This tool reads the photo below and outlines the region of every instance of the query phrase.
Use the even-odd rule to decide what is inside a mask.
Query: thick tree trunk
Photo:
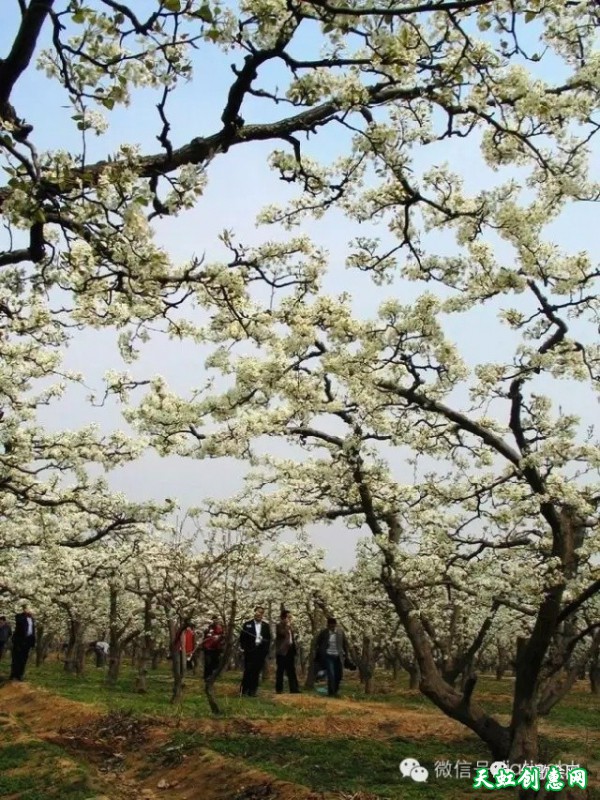
[[[109,591],[109,641],[108,670],[106,679],[109,686],[115,686],[119,677],[122,653],[118,627],[119,592],[115,586],[110,586]]]
[[[181,702],[183,695],[183,683],[186,666],[185,652],[182,644],[177,634],[179,626],[176,620],[169,621],[169,635],[171,654],[171,664],[173,681],[172,688],[171,703],[174,704]]]
[[[593,637],[589,665],[589,671],[590,691],[594,694],[600,694],[600,632],[597,632]]]
[[[151,597],[145,597],[144,602],[144,630],[140,647],[133,651],[137,653],[137,673],[135,686],[135,690],[139,693],[147,693],[147,665],[151,655],[153,641],[152,632],[152,624],[153,618]]]
[[[272,668],[271,651],[270,650],[265,659],[263,668],[261,674],[261,682],[265,683],[269,680],[271,676]],[[271,628],[271,641],[274,642],[274,632],[272,629],[271,621],[272,617],[272,603],[270,600],[267,607],[268,623]]]
[[[303,678],[306,676],[308,663],[306,649],[300,642],[297,647],[298,653],[298,664],[300,676]]]
[[[78,668],[78,648],[79,644],[82,640],[83,631],[81,621],[72,617],[69,621],[69,636],[65,653],[64,670],[68,673],[73,674],[77,674]]]
[[[215,693],[214,688],[217,680],[226,667],[230,659],[232,653],[234,640],[235,622],[237,607],[237,601],[234,595],[231,605],[229,619],[226,628],[226,637],[222,651],[217,666],[208,679],[204,681],[204,686],[206,698],[212,713],[218,716],[221,712]]]
[[[84,674],[85,668],[85,660],[86,650],[82,635],[78,641],[76,646],[75,655],[75,672],[78,677],[80,677]]]
[[[420,682],[421,677],[418,663],[416,661],[408,667],[409,681],[409,690],[416,690],[419,688]]]
[[[48,655],[51,640],[49,635],[44,632],[44,626],[38,623],[36,635],[35,660],[36,667],[40,667],[45,661]]]
[[[316,652],[316,623],[311,619],[311,641],[309,651],[305,682],[304,683],[304,688],[308,690],[314,689],[316,678],[315,662]]]
[[[106,679],[108,685],[114,687],[117,683],[119,678],[122,654],[120,647],[116,646],[116,647],[111,646],[109,653],[108,664],[108,669]]]
[[[510,665],[510,658],[505,647],[497,643],[496,646],[496,665],[495,672],[496,680],[502,680],[504,677]]]
[[[530,762],[537,763],[538,755],[538,717],[536,708],[534,703],[523,703],[521,706],[521,712],[511,727],[511,744],[508,756],[509,763],[519,763]]]
[[[471,680],[464,692],[459,692],[445,681],[440,674],[429,640],[420,619],[419,615],[414,613],[415,607],[403,589],[395,581],[387,579],[387,573],[384,568],[382,576],[385,589],[401,620],[411,644],[421,675],[419,688],[443,713],[467,726],[485,742],[495,760],[503,760],[507,757],[510,745],[509,731],[493,717],[477,704],[472,702],[472,694],[475,682]]]
[[[372,641],[371,637],[365,633],[363,637],[361,657],[358,664],[360,672],[360,678],[363,684],[365,694],[372,694],[374,670],[375,671],[373,654]]]

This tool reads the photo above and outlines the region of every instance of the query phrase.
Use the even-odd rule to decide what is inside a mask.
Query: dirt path
[[[473,736],[463,725],[450,719],[435,708],[409,709],[391,706],[379,702],[357,701],[345,698],[330,699],[308,695],[281,695],[276,698],[280,703],[305,709],[318,708],[322,711],[324,702],[331,708],[331,713],[324,717],[308,717],[299,722],[297,718],[269,720],[264,731],[265,735],[282,735],[286,732],[298,734],[301,725],[301,735],[327,736],[336,735],[353,738],[366,738],[385,739],[394,736],[411,739],[425,739],[434,736],[438,739],[457,740]],[[581,728],[560,727],[542,720],[540,724],[540,731],[558,738],[580,740],[584,734],[587,741],[597,742],[600,753],[600,730],[583,732]],[[500,722],[508,723],[508,716],[496,715]]]

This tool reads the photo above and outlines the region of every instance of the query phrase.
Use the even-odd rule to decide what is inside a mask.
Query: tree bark
[[[65,653],[64,670],[68,673],[73,674],[77,674],[78,670],[78,647],[83,635],[83,627],[81,621],[75,617],[71,616],[69,620],[69,636]]]
[[[421,677],[418,663],[415,661],[411,666],[410,664],[408,668],[409,680],[409,690],[416,690],[419,688],[420,682]]]
[[[183,681],[186,667],[185,658],[185,651],[180,637],[177,636],[179,625],[176,620],[169,620],[169,635],[171,655],[171,662],[173,681],[172,688],[171,703],[174,704],[181,702],[183,695]]]
[[[43,624],[38,624],[36,635],[35,660],[36,667],[40,667],[45,661],[48,655],[51,639],[50,635],[46,634]]]
[[[229,618],[226,628],[226,633],[225,644],[216,668],[207,680],[204,681],[204,688],[206,698],[212,713],[216,715],[221,715],[221,710],[216,697],[214,687],[218,678],[225,669],[230,659],[233,649],[235,626],[235,621],[237,609],[237,601],[234,593]]]
[[[373,679],[375,668],[374,663],[372,641],[371,637],[366,633],[363,636],[361,657],[358,665],[360,669],[360,677],[363,684],[365,694],[372,694]]]
[[[139,693],[147,693],[147,667],[148,661],[151,655],[153,641],[152,634],[152,623],[153,619],[152,606],[152,598],[147,595],[144,599],[144,627],[142,640],[140,645],[137,649],[137,673],[135,686],[135,690]]]
[[[85,644],[82,635],[78,641],[76,646],[75,657],[75,672],[78,677],[81,677],[84,673],[85,670],[86,652]]]
[[[121,642],[119,641],[118,618],[119,593],[117,588],[111,585],[109,589],[109,642],[108,669],[106,679],[109,686],[115,686],[119,677],[121,661]]]
[[[590,691],[595,695],[600,694],[600,632],[597,632],[594,636],[591,649],[589,665],[589,671]]]

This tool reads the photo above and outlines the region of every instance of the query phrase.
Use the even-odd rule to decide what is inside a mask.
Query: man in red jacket
[[[220,624],[218,616],[214,616],[211,622],[204,632],[202,646],[204,657],[204,680],[207,681],[217,668],[224,646],[224,629]]]

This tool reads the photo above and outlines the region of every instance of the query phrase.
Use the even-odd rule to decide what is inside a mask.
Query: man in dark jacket
[[[316,642],[316,659],[319,665],[327,674],[329,696],[338,696],[339,688],[343,675],[343,662],[348,653],[347,641],[343,630],[337,627],[337,620],[331,616],[327,621],[327,628],[321,631]]]
[[[15,615],[15,627],[12,639],[12,659],[10,679],[21,681],[23,680],[30,650],[35,646],[35,638],[36,630],[35,621],[26,604],[24,604],[22,612]]]
[[[276,682],[275,687],[277,693],[283,693],[283,683],[284,673],[287,675],[290,693],[300,693],[295,667],[296,647],[296,632],[292,623],[292,614],[288,611],[282,611],[280,621],[276,627],[275,649],[277,669],[276,670]]]
[[[269,651],[271,639],[271,633],[269,625],[263,621],[264,608],[257,606],[254,610],[254,619],[248,621],[243,624],[239,639],[240,646],[244,653],[244,670],[240,692],[242,696],[256,696],[260,674]]]
[[[5,616],[0,616],[0,660],[2,659],[6,646],[10,639],[12,634],[12,629]]]

